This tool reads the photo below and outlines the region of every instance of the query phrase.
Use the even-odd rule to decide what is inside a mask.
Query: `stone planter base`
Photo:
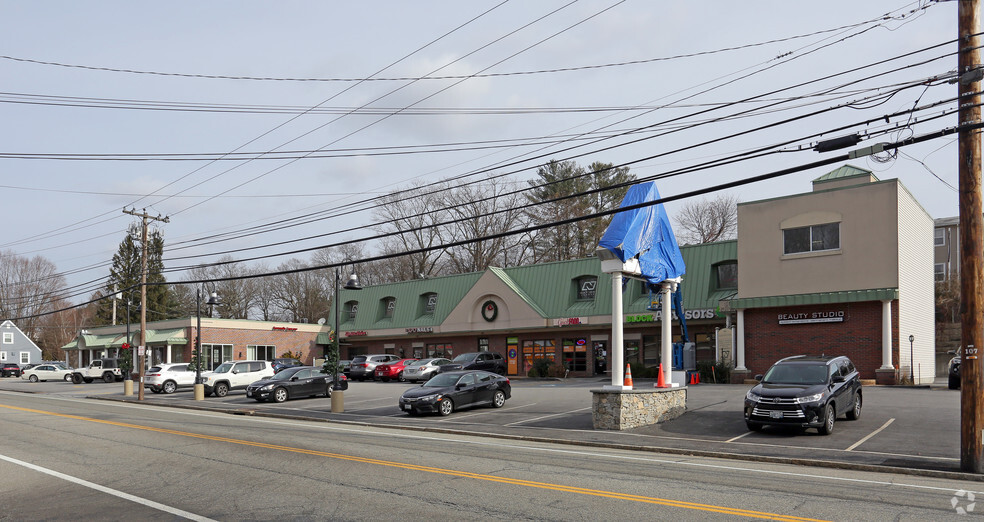
[[[897,385],[898,383],[897,374],[895,369],[876,369],[875,373],[876,375],[876,383],[879,385]]]
[[[593,429],[624,430],[658,423],[678,417],[686,411],[687,387],[634,390],[591,390],[593,396],[592,405]]]

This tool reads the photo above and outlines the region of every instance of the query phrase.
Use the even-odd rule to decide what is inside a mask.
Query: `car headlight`
[[[440,394],[436,394],[432,395],[425,396],[420,398],[419,401],[425,403],[434,403],[439,401],[444,397]]]
[[[267,384],[259,388],[261,390],[269,390],[273,388],[275,386],[272,384]]]
[[[804,403],[819,402],[823,397],[824,393],[819,393],[817,394],[795,398],[795,402],[800,404]]]
[[[753,391],[749,390],[746,394],[746,399],[750,400],[751,401],[756,402],[760,401],[761,397],[757,394],[753,393]]]

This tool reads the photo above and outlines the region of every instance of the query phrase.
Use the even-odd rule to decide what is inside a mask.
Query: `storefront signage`
[[[684,315],[686,320],[714,319],[719,316],[714,309],[701,309],[685,310]],[[651,314],[646,314],[627,316],[625,318],[625,323],[644,322],[656,322],[661,320],[662,315],[662,311],[658,310]],[[677,314],[672,312],[673,319],[678,320]]]
[[[433,333],[433,327],[413,327],[411,328],[406,328],[406,334],[427,333]]]
[[[295,327],[279,327],[276,326],[272,327],[272,330],[277,331],[295,331],[299,330]]]
[[[369,334],[365,331],[348,331],[344,333],[346,337],[366,336]]]
[[[799,324],[826,323],[843,322],[845,319],[845,311],[826,311],[824,312],[800,313],[778,314],[778,324],[782,325]]]
[[[554,319],[554,326],[562,327],[565,326],[571,326],[587,324],[587,318],[583,317],[571,317],[567,318],[560,318]]]

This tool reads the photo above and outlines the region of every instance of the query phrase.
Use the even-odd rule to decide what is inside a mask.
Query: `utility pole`
[[[141,312],[140,343],[137,350],[138,356],[138,401],[144,401],[144,386],[143,386],[145,371],[144,367],[146,358],[146,314],[147,306],[146,297],[147,269],[148,262],[147,258],[148,254],[147,241],[148,243],[148,224],[150,220],[161,221],[165,223],[169,222],[169,217],[156,216],[156,217],[148,215],[145,208],[139,213],[134,209],[129,210],[123,209],[124,213],[142,218],[141,255]]]
[[[961,469],[966,472],[984,473],[984,410],[982,358],[984,354],[984,293],[982,285],[982,276],[984,245],[982,238],[981,133],[980,129],[961,129],[958,137],[960,266],[961,284],[962,359],[960,369],[961,379]],[[964,126],[981,123],[980,69],[982,65],[980,46],[984,40],[977,34],[980,30],[981,0],[958,0],[958,83],[959,125]]]

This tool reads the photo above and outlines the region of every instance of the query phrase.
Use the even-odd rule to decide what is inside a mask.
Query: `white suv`
[[[149,389],[154,393],[161,393],[170,394],[175,392],[179,388],[186,388],[193,387],[195,379],[195,371],[190,369],[188,363],[168,363],[155,366],[147,370],[145,377],[144,386]]]
[[[212,371],[202,373],[202,381],[204,385],[204,391],[206,396],[214,394],[219,397],[225,397],[231,389],[244,389],[252,382],[272,377],[275,372],[270,361],[253,361],[228,361],[221,364]]]

